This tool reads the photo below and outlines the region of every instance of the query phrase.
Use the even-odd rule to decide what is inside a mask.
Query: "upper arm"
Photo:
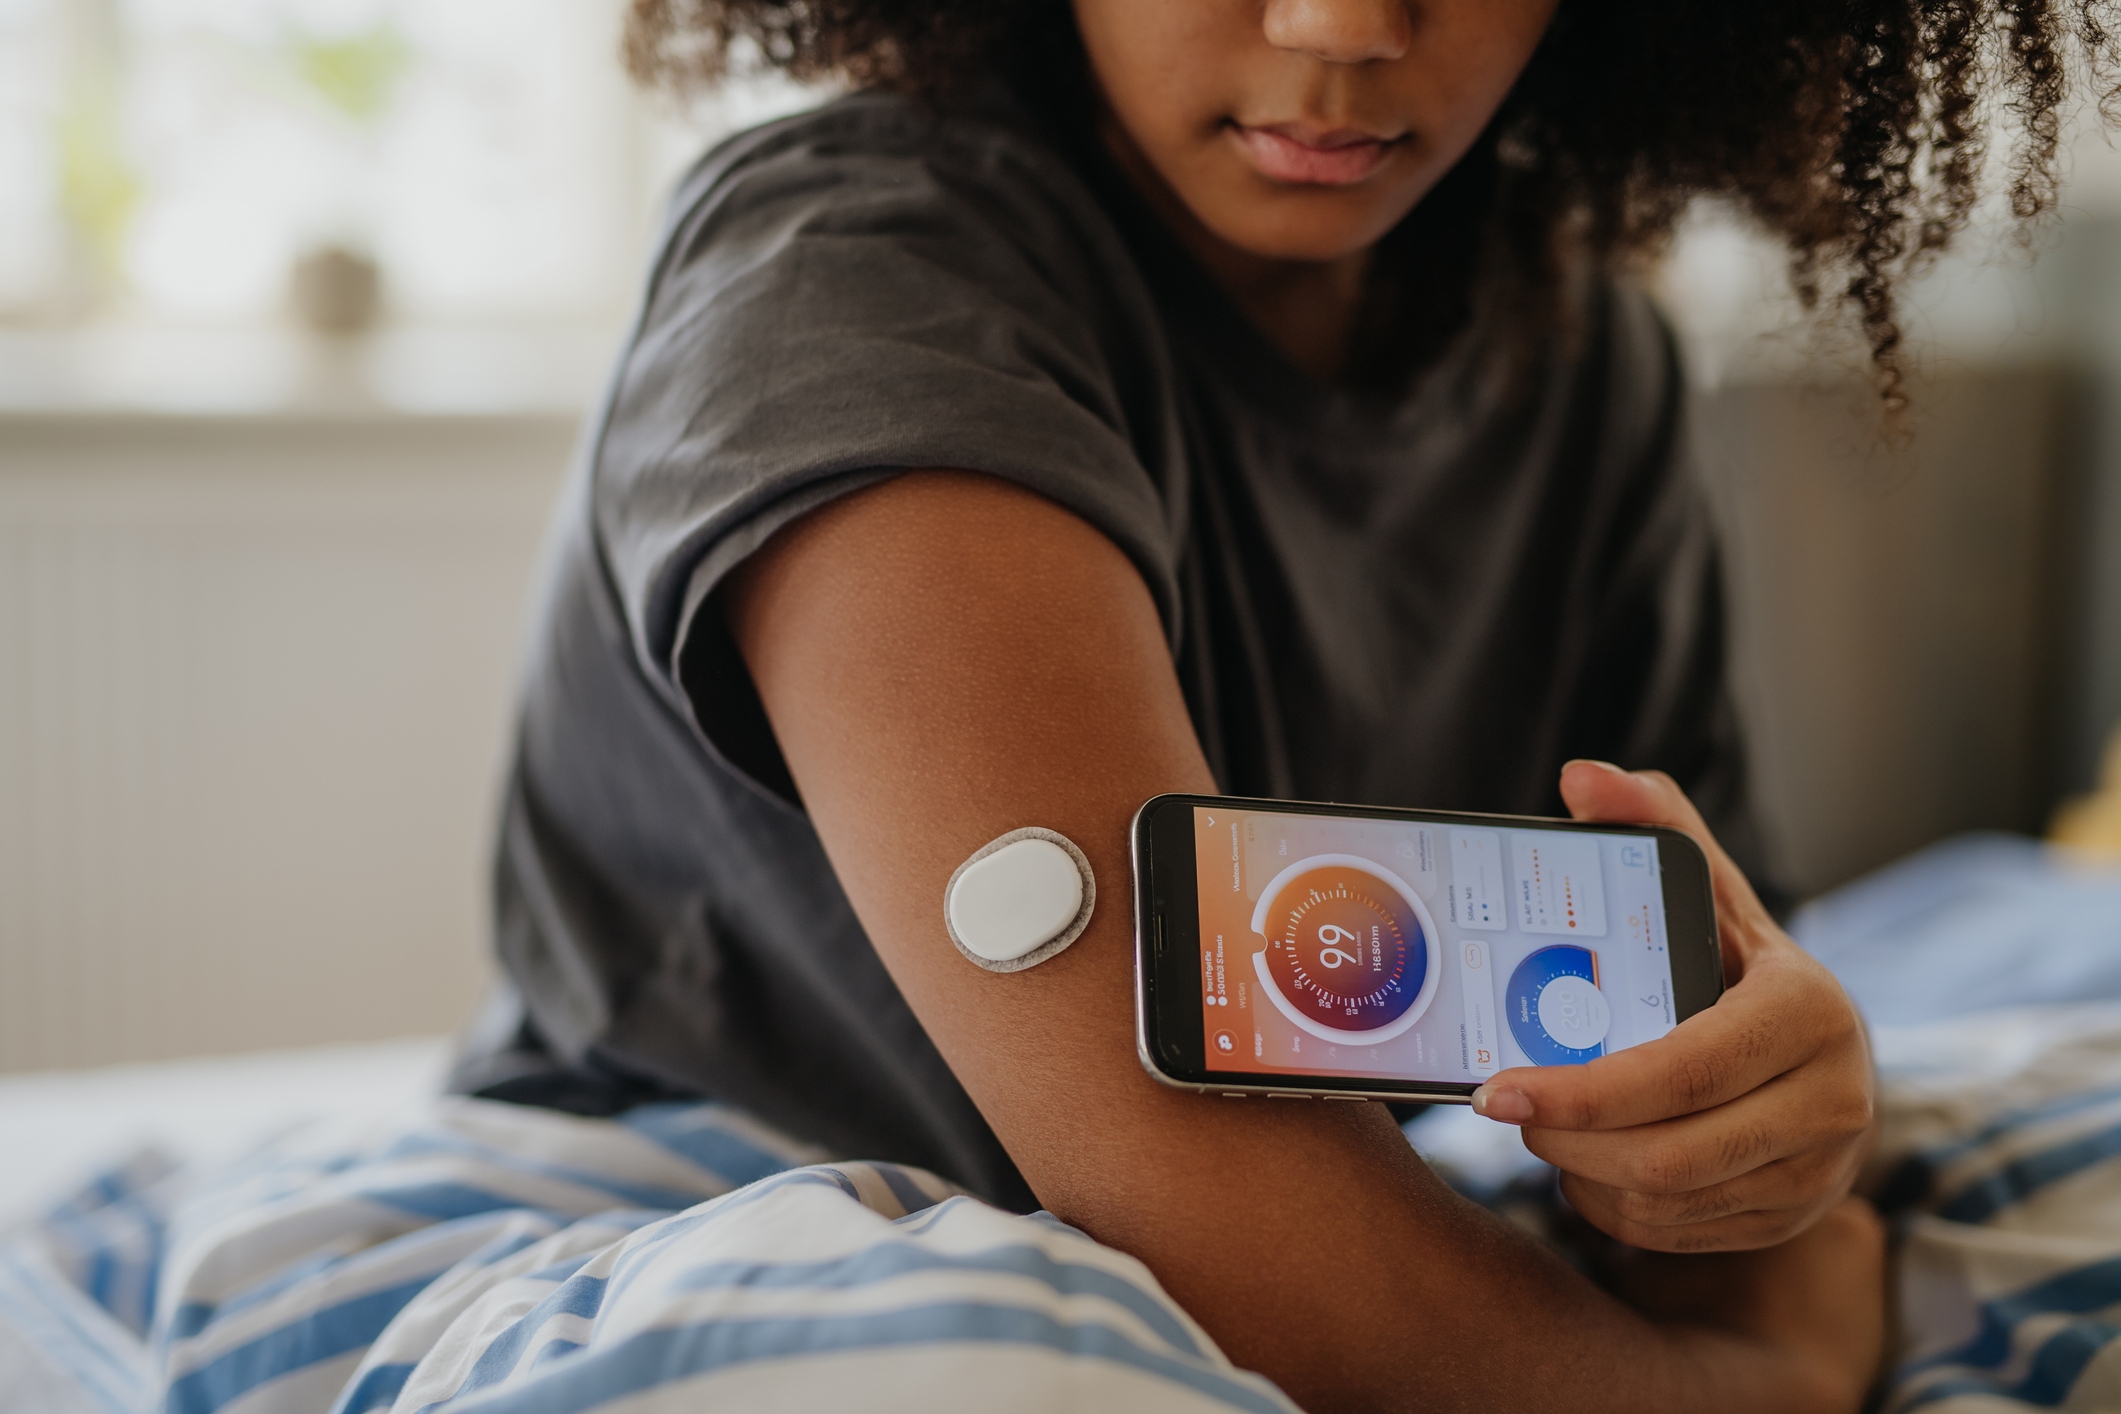
[[[1056,1130],[1068,1096],[1138,1092],[1145,1101],[1163,1098],[1133,1060],[1127,831],[1133,809],[1152,793],[1215,789],[1194,737],[1153,601],[1133,565],[1105,537],[1062,508],[995,478],[935,471],[908,475],[828,505],[792,525],[740,570],[725,593],[726,612],[804,803],[858,916],[911,1006],[1046,1204],[1060,1204],[1078,1166],[1046,1157],[1081,1150]],[[1057,958],[1021,974],[995,975],[966,964],[942,932],[942,892],[955,867],[984,841],[1025,824],[1056,828],[1083,847],[1100,882],[1100,905],[1087,933]]]

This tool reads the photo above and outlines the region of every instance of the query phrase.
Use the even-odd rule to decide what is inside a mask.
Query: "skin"
[[[1483,1087],[1479,1106],[1559,1167],[1578,1211],[1616,1238],[1665,1252],[1728,1248],[1714,1257],[1638,1255],[1615,1268],[1616,1297],[1434,1179],[1379,1105],[1224,1100],[1171,1091],[1145,1076],[1133,1056],[1127,826],[1139,802],[1160,791],[1214,792],[1146,586],[1115,546],[1076,516],[1013,485],[961,471],[916,471],[827,505],[782,530],[732,577],[720,598],[808,811],[865,930],[912,1008],[1048,1209],[1142,1261],[1239,1364],[1263,1372],[1312,1410],[1550,1408],[1562,1390],[1571,1409],[1854,1410],[1877,1367],[1883,1340],[1883,1238],[1867,1206],[1844,1197],[1872,1126],[1871,1076],[1862,1027],[1838,986],[1779,933],[1671,781],[1573,762],[1561,790],[1578,818],[1669,824],[1711,852],[1730,989],[1717,1006],[1659,1040],[1584,1067],[1503,1072]],[[1551,16],[1544,0],[1076,0],[1114,155],[1202,262],[1299,369],[1334,376],[1370,245],[1432,187],[1491,117]],[[987,839],[1029,822],[1061,830],[1084,848],[1100,881],[1100,908],[1077,943],[1039,968],[1003,977],[966,965],[942,933],[940,899],[955,865]]]

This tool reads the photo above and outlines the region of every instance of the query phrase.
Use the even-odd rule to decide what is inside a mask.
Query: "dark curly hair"
[[[1905,403],[1895,284],[1960,233],[1981,195],[1990,119],[2006,113],[2017,132],[2004,169],[2010,208],[2025,236],[2057,205],[2061,127],[2075,66],[2112,119],[2121,50],[2107,26],[2114,0],[1562,0],[1551,28],[1481,141],[1379,246],[1365,322],[1356,335],[1368,368],[1418,369],[1486,303],[1513,329],[1539,331],[1559,320],[1567,272],[1585,259],[1609,268],[1658,251],[1693,198],[1727,197],[1788,246],[1793,287],[1809,309],[1830,292],[1847,304],[1867,341],[1881,398],[1895,412]],[[742,53],[796,77],[892,88],[948,105],[996,76],[1050,114],[1088,102],[1091,90],[1067,0],[632,0],[625,37],[626,64],[638,80],[679,92],[719,80]]]

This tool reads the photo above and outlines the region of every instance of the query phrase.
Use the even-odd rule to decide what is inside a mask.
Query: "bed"
[[[917,1169],[833,1159],[720,1105],[660,1104],[602,1121],[434,1095],[446,1043],[420,1040],[0,1081],[0,1209],[13,1233],[0,1247],[0,1386],[22,1407],[64,1414],[170,1411],[688,1409],[723,1404],[825,1409],[1290,1410],[1272,1385],[1231,1365],[1139,1264],[1048,1218],[1003,1215]],[[1900,1329],[1884,1409],[2121,1408],[2121,872],[2008,836],[1949,841],[1812,904],[1792,931],[1840,974],[1872,1018],[1885,1087],[1885,1133],[1867,1185],[1895,1225]],[[1468,1192],[1495,1202],[1538,1191],[1540,1174],[1509,1128],[1441,1110],[1410,1127],[1410,1140]]]

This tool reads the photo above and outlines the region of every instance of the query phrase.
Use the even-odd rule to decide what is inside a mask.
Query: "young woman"
[[[1702,190],[1733,194],[1791,242],[1808,279],[1843,271],[1889,401],[1899,396],[1889,285],[1897,260],[1949,237],[1974,194],[1976,76],[2013,87],[2031,139],[2013,178],[2025,215],[2049,202],[2061,22],[2036,0],[1727,5],[1532,0],[636,0],[630,49],[644,76],[710,78],[739,39],[796,74],[849,77],[856,95],[725,143],[683,183],[637,330],[562,522],[531,660],[499,866],[499,946],[512,983],[458,1077],[479,1093],[600,1113],[663,1094],[713,1094],[844,1154],[922,1163],[998,1204],[1044,1208],[1143,1261],[1230,1353],[1312,1408],[1855,1409],[1882,1346],[1882,1251],[1875,1219],[1846,1195],[1869,1138],[1872,1081],[1861,1023],[1833,980],[1787,941],[1712,835],[1746,839],[1743,765],[1725,683],[1715,551],[1683,458],[1673,346],[1652,308],[1612,273]],[[1236,1104],[1163,1090],[1141,1072],[1131,1037],[1127,822],[1156,792],[1215,792],[1662,822],[1690,830],[1713,855],[1731,991],[1668,1038],[1577,1069],[1505,1071],[1477,1099],[1556,1166],[1578,1212],[1645,1254],[1613,1293],[1440,1184],[1380,1106]],[[941,928],[943,884],[971,849],[1027,822],[1064,831],[1089,854],[1104,904],[1067,953],[1002,977],[966,965]]]

